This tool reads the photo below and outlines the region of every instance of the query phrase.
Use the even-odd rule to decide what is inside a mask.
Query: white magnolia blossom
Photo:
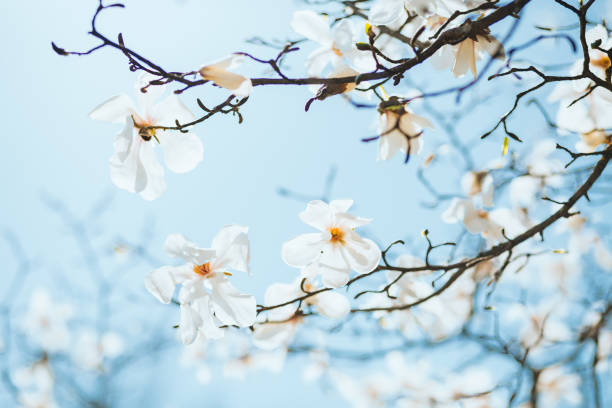
[[[73,315],[73,308],[69,304],[63,303],[55,303],[51,298],[48,292],[43,289],[36,289],[32,294],[29,303],[28,308],[21,323],[21,328],[30,339],[38,344],[46,351],[51,353],[66,350],[70,344],[71,338],[68,323]]]
[[[406,155],[406,162],[410,155],[419,153],[423,146],[423,128],[434,128],[429,120],[425,118],[415,114],[404,104],[397,103],[398,99],[393,97],[387,101],[382,103],[379,107],[379,117],[378,132],[379,136],[378,149],[378,160],[387,160],[400,151]]]
[[[18,408],[55,408],[59,407],[54,398],[54,386],[55,382],[51,368],[47,360],[41,360],[28,367],[22,367],[17,369],[11,373],[11,380],[17,390],[17,399],[19,404]]]
[[[494,187],[492,175],[487,171],[478,171],[480,172],[470,171],[463,176],[461,180],[461,184],[464,194],[465,194],[471,197],[480,196],[483,206],[488,207],[492,207],[493,203]]]
[[[395,24],[399,21],[406,20],[407,17],[406,10],[424,17],[429,17],[433,15],[437,15],[443,17],[448,17],[455,11],[466,10],[465,2],[461,0],[376,0],[370,8],[369,19],[373,24],[389,26]]]
[[[251,80],[241,75],[235,73],[231,71],[238,67],[243,62],[244,56],[242,55],[233,54],[216,62],[206,64],[200,68],[199,72],[203,79],[211,81],[218,86],[229,90],[238,97],[243,98],[248,97],[252,89],[252,84]]]
[[[119,334],[114,332],[107,332],[101,335],[92,330],[83,330],[76,337],[75,345],[71,351],[72,357],[76,364],[85,369],[90,370],[102,369],[102,365],[105,359],[113,359],[121,355],[124,349],[124,345],[123,340]]]
[[[334,67],[343,64],[349,64],[358,71],[363,72],[375,69],[375,63],[369,51],[361,51],[356,48],[357,35],[351,21],[347,19],[343,19],[331,28],[327,18],[310,10],[302,10],[294,12],[291,22],[291,26],[294,31],[312,41],[317,43],[321,46],[310,54],[306,63],[308,74],[312,76],[321,76],[325,68],[330,64]]]
[[[253,296],[240,293],[228,280],[229,269],[248,273],[249,251],[248,227],[230,225],[222,228],[214,238],[210,248],[200,248],[180,234],[172,234],[167,237],[164,248],[171,256],[180,258],[187,263],[181,266],[164,266],[152,272],[145,280],[146,289],[163,303],[170,303],[177,284],[181,286],[178,296],[180,312],[179,335],[184,344],[191,344],[199,333],[206,338],[215,339],[223,337],[224,331],[218,326],[225,325],[235,325],[241,327],[251,326],[255,322],[256,304]]]
[[[502,60],[506,59],[503,45],[493,36],[487,32],[485,33],[476,35],[472,38],[467,38],[456,45],[445,45],[437,51],[431,59],[432,65],[437,69],[451,69],[455,77],[461,77],[467,73],[468,69],[472,72],[474,78],[478,77],[476,62],[482,59],[486,51],[490,56]]]
[[[528,173],[528,175],[517,177],[512,180],[509,187],[511,202],[516,206],[528,208],[534,204],[537,195],[548,187],[557,187],[561,185],[564,169],[563,162],[550,156],[556,151],[556,142],[552,139],[545,139],[535,144],[526,158],[524,163]]]
[[[449,223],[453,223],[462,222],[466,229],[473,234],[480,234],[490,242],[505,240],[501,230],[504,229],[496,219],[494,215],[499,214],[499,209],[489,212],[475,207],[472,199],[462,199],[454,198],[449,207],[442,215],[442,221]]]
[[[282,345],[286,346],[291,341],[300,321],[299,317],[293,317],[298,307],[298,301],[294,303],[267,311],[267,320],[280,323],[263,323],[256,325],[253,336],[254,344],[262,349],[272,349]],[[350,303],[344,295],[333,291],[325,291],[302,300],[301,305],[311,307],[320,315],[332,319],[340,319],[350,312]],[[272,306],[284,303],[320,289],[307,278],[298,277],[294,282],[289,284],[281,283],[275,283],[268,287],[265,293],[265,306]]]
[[[164,169],[159,163],[155,149],[157,143],[162,147],[165,164],[172,172],[185,173],[193,170],[203,157],[203,147],[199,138],[192,132],[169,131],[147,128],[151,126],[176,126],[176,121],[182,124],[195,120],[194,116],[177,97],[173,94],[158,102],[166,90],[166,85],[147,86],[155,77],[148,74],[141,74],[135,85],[140,111],[136,108],[129,96],[122,94],[111,98],[94,109],[89,115],[92,119],[115,123],[123,123],[125,128],[114,138],[114,153],[110,160],[110,169],[111,179],[116,186],[127,191],[138,193],[146,200],[155,200],[165,191]],[[141,92],[144,87],[147,92]]]
[[[228,361],[223,368],[223,374],[225,377],[242,380],[246,379],[249,373],[255,371],[265,371],[273,373],[280,373],[284,367],[287,354],[285,349],[280,348],[272,351],[258,351],[246,354],[234,359]]]
[[[324,286],[337,288],[346,284],[349,278],[350,270],[363,274],[372,271],[378,264],[381,255],[380,248],[371,240],[363,238],[356,233],[353,229],[370,223],[371,219],[357,217],[347,213],[354,201],[345,199],[332,201],[328,204],[319,200],[315,200],[308,203],[306,210],[300,213],[299,217],[305,223],[319,230],[321,232],[304,234],[290,240],[285,243],[282,248],[282,258],[288,265],[301,268],[305,267],[321,275]]]
[[[537,380],[538,402],[538,406],[549,407],[551,408],[561,406],[562,401],[571,406],[580,406],[582,401],[581,384],[580,376],[576,373],[571,373],[560,366],[553,366],[545,369],[540,373]]]

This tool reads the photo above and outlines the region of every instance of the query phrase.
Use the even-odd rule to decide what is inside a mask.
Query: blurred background
[[[480,137],[510,105],[511,95],[526,84],[510,80],[472,89],[456,104],[455,95],[413,104],[413,109],[436,123],[436,129],[426,134],[424,152],[404,164],[401,158],[376,162],[376,144],[360,141],[376,134],[376,111],[353,108],[341,96],[314,103],[307,114],[302,107],[312,94],[306,87],[257,87],[242,109],[243,123],[228,115],[216,116],[193,129],[204,143],[204,161],[192,172],[179,175],[166,171],[167,192],[153,203],[114,187],[109,178],[108,161],[119,126],[90,120],[87,113],[110,97],[124,92],[134,98],[133,87],[137,74],[130,72],[123,55],[107,48],[86,57],[60,57],[51,50],[51,41],[68,50],[86,50],[96,43],[87,33],[97,1],[59,1],[1,2],[0,9],[2,124],[0,226],[1,288],[4,386],[0,388],[0,406],[14,406],[10,377],[17,369],[43,357],[22,333],[34,295],[43,309],[52,310],[42,299],[47,295],[54,303],[70,305],[72,350],[87,342],[87,332],[112,333],[107,344],[113,363],[93,370],[75,370],[69,361],[57,368],[59,406],[86,406],[86,400],[112,401],[113,406],[179,407],[184,406],[337,406],[347,404],[327,383],[302,381],[303,357],[291,357],[283,372],[260,371],[243,379],[224,376],[222,367],[210,366],[210,382],[201,384],[195,366],[184,363],[184,351],[173,331],[179,310],[160,304],[144,290],[143,279],[155,267],[172,263],[162,249],[166,235],[179,232],[205,247],[224,224],[236,223],[250,226],[252,277],[234,275],[234,285],[261,301],[266,287],[274,282],[292,282],[299,272],[283,264],[279,254],[283,242],[309,229],[296,217],[310,198],[353,198],[353,214],[374,219],[362,232],[382,246],[403,238],[415,252],[426,248],[419,233],[426,227],[438,241],[454,238],[460,229],[439,220],[444,208],[418,178],[418,170],[430,154],[436,154],[436,163],[426,176],[437,192],[455,193],[465,167],[458,150],[465,147],[477,168],[501,156],[503,135],[496,133],[481,142]],[[98,28],[113,39],[120,31],[128,46],[171,70],[190,71],[237,50],[268,58],[276,51],[244,41],[255,36],[267,39],[298,39],[288,24],[294,11],[310,7],[298,1],[199,1],[127,0],[125,9],[109,9],[99,19]],[[449,72],[435,72],[429,65],[415,68],[397,93],[406,94],[414,88],[436,90],[455,82]],[[536,109],[524,109],[511,122],[513,129],[525,139],[543,138],[551,132]],[[578,57],[569,58],[562,40],[540,43],[536,54],[565,69]],[[225,92],[201,86],[182,94],[181,100],[197,113],[196,96],[211,106],[221,100]],[[559,10],[550,13],[544,4],[535,1],[528,13],[541,25],[563,25],[571,17]],[[305,43],[304,50],[286,60],[288,73],[304,75],[304,58],[313,47]],[[248,64],[242,69],[256,76],[272,75],[264,67]],[[534,32],[527,30],[511,39],[511,44],[522,44]],[[602,2],[596,12],[612,18],[608,2]],[[594,209],[593,219],[606,219],[605,206]],[[494,28],[501,39],[510,26],[505,22]],[[112,366],[113,376],[96,375]],[[460,142],[454,143],[448,133],[449,126]],[[511,152],[524,148],[511,140]],[[317,7],[337,11],[339,6]],[[539,94],[544,99],[551,88]],[[525,27],[536,23],[525,19]]]

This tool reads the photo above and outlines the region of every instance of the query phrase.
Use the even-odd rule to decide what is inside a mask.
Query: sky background
[[[93,206],[103,197],[113,198],[109,208],[96,227],[105,234],[136,242],[145,234],[156,259],[170,263],[161,248],[168,233],[179,232],[206,247],[220,227],[231,222],[250,226],[253,276],[235,278],[236,287],[261,299],[266,286],[275,281],[291,282],[298,274],[280,259],[281,243],[309,229],[296,217],[306,203],[280,196],[277,191],[281,187],[315,196],[320,195],[331,166],[338,167],[331,198],[354,198],[354,214],[375,219],[364,231],[383,245],[398,239],[418,240],[421,229],[428,228],[441,240],[454,229],[439,221],[440,209],[432,211],[420,204],[431,198],[416,178],[416,167],[446,140],[440,130],[428,133],[424,153],[405,165],[399,156],[387,162],[376,162],[376,144],[364,144],[359,139],[375,135],[375,112],[352,109],[339,97],[314,103],[307,114],[302,107],[311,94],[306,87],[258,87],[241,110],[245,119],[243,124],[228,116],[216,116],[193,129],[204,143],[204,160],[193,172],[177,175],[166,170],[167,192],[153,203],[114,187],[109,179],[108,160],[112,153],[112,139],[121,126],[89,120],[88,113],[101,102],[119,93],[133,94],[134,73],[129,72],[124,56],[107,48],[86,57],[60,57],[51,50],[50,41],[69,50],[84,50],[97,43],[86,34],[96,2],[92,0],[0,2],[0,35],[4,62],[0,65],[0,93],[3,97],[0,160],[0,229],[15,235],[36,267],[24,285],[24,293],[37,286],[47,286],[60,298],[70,299],[75,295],[55,278],[58,270],[78,288],[86,279],[87,264],[77,262],[78,248],[60,218],[49,209],[49,198],[59,201],[75,216],[86,221]],[[171,70],[189,71],[234,51],[250,50],[261,56],[272,56],[273,50],[245,44],[244,40],[255,35],[265,38],[298,38],[289,27],[292,12],[305,7],[296,1],[192,1],[128,0],[126,8],[106,11],[99,19],[99,29],[113,38],[120,30],[127,45]],[[295,407],[341,405],[338,395],[325,393],[318,384],[303,385],[293,362],[288,371],[292,375],[254,374],[243,384],[217,378],[207,387],[196,384],[192,370],[177,367],[177,352],[171,352],[157,365],[149,383],[164,391],[151,394],[155,406],[192,406],[205,400],[212,406],[276,406],[289,403]],[[481,133],[494,123],[493,116],[508,110],[508,100],[499,100],[489,89],[475,94],[475,98],[491,97],[492,102],[471,111],[468,120],[456,123],[456,129],[483,164],[500,153],[502,136],[498,133],[483,142],[476,142]],[[142,282],[150,269],[135,268],[121,281],[135,294],[151,314],[166,313],[144,289]],[[433,75],[428,65],[415,70],[409,79],[435,90],[453,78],[448,72]],[[182,95],[183,102],[197,113],[196,96],[211,105],[222,99],[223,93],[201,86]],[[512,124],[526,134],[539,137],[548,131],[537,114],[527,113]],[[461,172],[447,169],[434,172],[439,188],[456,191]],[[563,16],[552,13],[539,16],[538,24],[563,23]],[[304,53],[288,60],[293,73],[301,73]],[[554,49],[565,45],[551,42],[540,47],[541,55],[554,54]],[[0,244],[0,257],[14,263],[7,245]],[[436,99],[434,105],[444,111],[452,104],[449,99]],[[518,85],[502,81],[495,92]],[[260,77],[263,67],[245,67]],[[495,27],[503,34],[507,26]],[[418,104],[413,110],[425,114]],[[129,373],[137,379],[142,373]]]

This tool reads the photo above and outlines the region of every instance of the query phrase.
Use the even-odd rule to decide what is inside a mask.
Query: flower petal
[[[195,339],[197,335],[197,331],[202,322],[200,317],[196,311],[188,304],[181,304],[180,307],[179,335],[183,344],[191,344]]]
[[[249,272],[249,267],[248,265],[250,257],[249,241],[248,236],[248,227],[237,225],[229,225],[223,227],[214,238],[212,244],[212,248],[216,250],[217,254],[217,258],[214,263],[216,268],[225,267],[231,268],[243,272]]]
[[[330,226],[333,219],[333,214],[334,210],[326,203],[320,200],[312,200],[307,205],[306,209],[299,214],[299,218],[305,223],[319,230],[324,231]]]
[[[91,119],[115,123],[125,123],[126,117],[135,113],[135,109],[131,98],[124,94],[113,97],[99,105],[88,114]]]
[[[171,257],[179,257],[190,263],[198,265],[202,264],[216,256],[216,251],[212,249],[199,248],[196,244],[190,241],[184,236],[181,234],[174,233],[169,235],[166,239],[164,245],[164,249]]]
[[[168,169],[176,173],[185,173],[194,169],[203,159],[203,145],[199,138],[192,132],[185,133],[179,132],[163,132],[163,136],[159,137],[163,150],[165,163]]]
[[[200,332],[208,339],[219,339],[224,337],[224,330],[218,327],[214,320],[212,313],[210,302],[210,295],[204,295],[193,301],[192,306],[199,314],[201,322]]]
[[[332,41],[329,24],[326,18],[310,10],[302,10],[294,12],[291,22],[291,28],[297,33],[311,40],[323,45],[331,46]]]
[[[289,265],[295,267],[304,267],[316,260],[320,255],[325,242],[321,233],[311,233],[300,235],[284,243],[282,247],[281,253],[283,261]]]
[[[254,296],[239,293],[237,289],[232,286],[227,280],[223,280],[214,282],[211,297],[212,305],[216,316],[223,324],[234,325],[241,327],[247,327],[252,325],[256,319],[256,304]]]
[[[350,304],[347,298],[341,294],[336,292],[328,291],[327,292],[323,292],[315,296],[316,307],[319,314],[331,319],[340,319],[350,312]]]
[[[139,151],[140,162],[146,174],[146,188],[140,192],[141,197],[150,201],[155,199],[162,195],[166,188],[164,177],[164,170],[158,160],[153,147],[153,142],[149,141],[141,144],[140,153]]]

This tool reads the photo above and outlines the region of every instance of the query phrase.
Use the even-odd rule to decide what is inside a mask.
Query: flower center
[[[344,237],[344,232],[341,228],[337,227],[330,227],[329,230],[331,237],[330,241],[333,243],[339,243],[343,245],[345,244]]]
[[[334,53],[336,55],[339,57],[342,57],[343,55],[341,51],[334,45],[333,44],[331,49]]]
[[[591,64],[604,70],[610,67],[611,63],[610,58],[605,54],[601,53],[599,58],[593,59],[591,59]]]
[[[203,277],[208,275],[211,271],[210,262],[207,262],[201,265],[194,265],[193,268],[194,273]]]
[[[477,216],[482,219],[487,219],[488,217],[488,212],[482,210],[478,210],[477,212]]]

